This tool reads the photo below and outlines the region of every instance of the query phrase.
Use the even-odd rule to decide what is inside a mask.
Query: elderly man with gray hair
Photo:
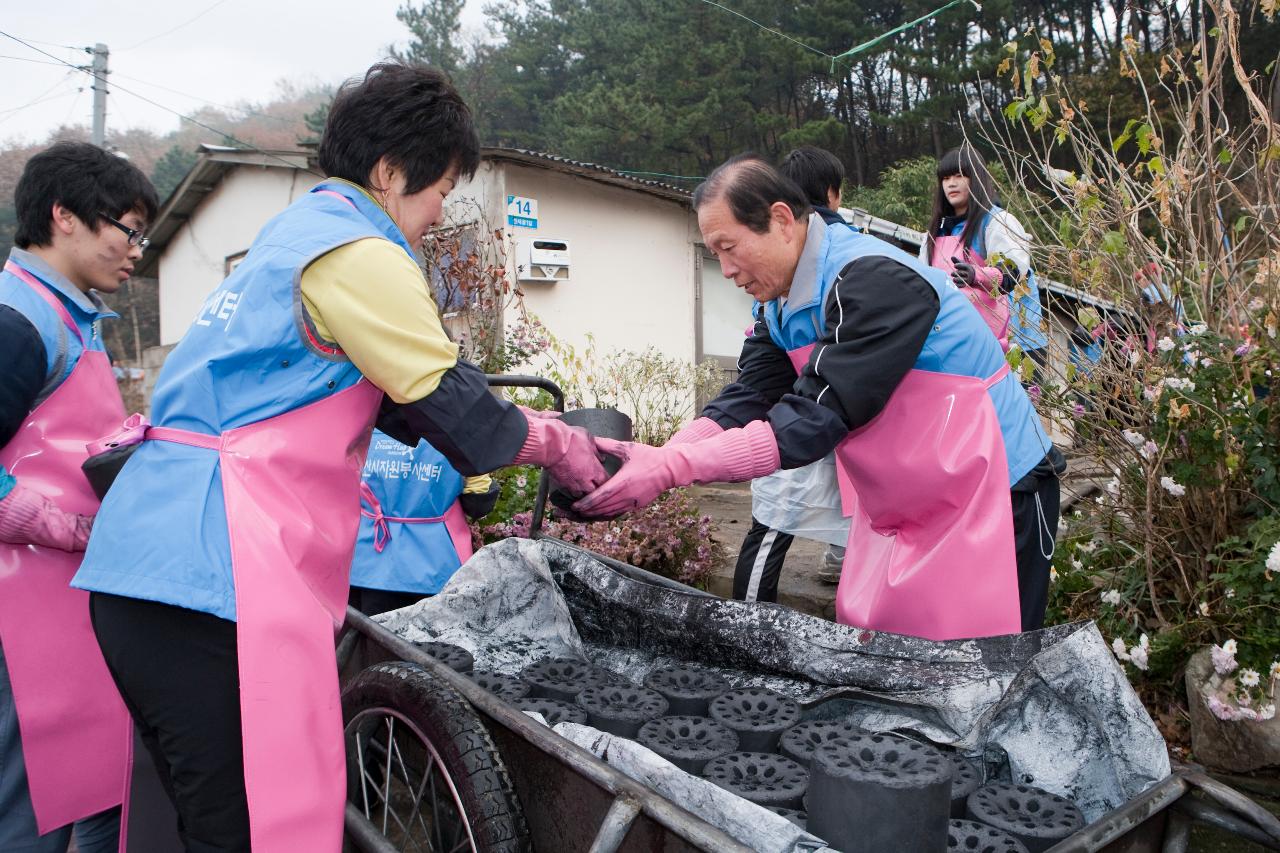
[[[1057,521],[1057,454],[1029,400],[976,310],[940,273],[881,240],[821,221],[798,188],[761,159],[747,154],[722,164],[695,193],[694,204],[705,243],[718,257],[725,274],[757,300],[755,331],[744,343],[738,380],[725,388],[679,438],[660,448],[597,438],[598,448],[626,460],[618,475],[574,504],[576,512],[608,517],[645,505],[666,489],[697,483],[740,481],[812,463],[835,450],[850,535],[835,606],[840,623],[939,640],[998,635],[1036,628],[1043,623],[1049,565]]]

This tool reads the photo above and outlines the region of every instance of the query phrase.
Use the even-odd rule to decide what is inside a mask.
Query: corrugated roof
[[[274,150],[257,150],[202,144],[198,162],[164,203],[150,232],[151,249],[136,266],[137,275],[156,275],[160,255],[168,242],[201,202],[233,167],[248,165],[269,168],[290,168],[306,171],[315,169],[314,149]],[[686,189],[605,166],[527,149],[488,147],[481,149],[481,160],[509,162],[573,175],[597,182],[645,193],[686,205],[691,204],[692,194]],[[852,210],[847,218],[871,234],[919,245],[924,235],[912,229],[874,216],[862,210]],[[1111,311],[1126,310],[1113,302],[1093,296],[1076,288],[1041,279],[1041,284],[1050,292]]]
[[[150,231],[151,249],[136,266],[138,275],[156,275],[160,256],[167,244],[205,198],[232,168],[248,165],[264,168],[288,168],[304,171],[315,171],[315,153],[313,149],[261,150],[202,144],[196,164],[165,201]],[[683,204],[690,204],[691,192],[672,185],[634,176],[608,167],[526,149],[488,147],[481,150],[482,160],[503,161],[570,174],[586,179],[653,195]]]
[[[155,221],[147,231],[152,245],[135,267],[136,275],[157,276],[160,256],[167,244],[205,198],[232,168],[246,165],[264,168],[286,168],[305,171],[313,167],[314,153],[306,150],[258,150],[203,144],[199,148],[200,155],[196,163],[162,205]]]
[[[652,194],[687,204],[691,202],[692,195],[690,191],[674,185],[634,175],[609,167],[536,151],[512,148],[483,148],[482,159],[500,160],[569,173],[606,183]]]

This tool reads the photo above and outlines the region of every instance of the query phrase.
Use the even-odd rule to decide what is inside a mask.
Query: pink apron
[[[349,572],[358,525],[360,475],[382,391],[363,379],[352,387],[309,405],[216,436],[163,427],[148,428],[147,439],[170,441],[215,450],[219,453],[235,584],[243,747],[252,846],[255,853],[338,853],[342,846],[346,772],[334,638],[345,617]]]
[[[367,483],[362,481],[360,487],[360,495],[363,504],[367,504],[369,508],[361,507],[361,515],[372,520],[374,525],[374,550],[381,554],[392,537],[388,523],[417,524],[444,523],[461,563],[465,563],[473,554],[472,534],[460,503],[456,500],[443,515],[435,517],[401,517],[385,516],[380,502]]]
[[[83,555],[40,546],[0,543],[0,633],[15,701],[32,805],[41,834],[121,804],[130,770],[132,722],[106,666],[89,621],[88,593],[69,586]],[[85,349],[68,378],[28,416],[13,439],[0,452],[0,464],[67,513],[95,515],[100,504],[79,467],[87,457],[86,441],[118,425],[125,412],[106,353]],[[5,266],[53,307],[73,334],[84,340],[64,305],[33,275],[10,261]]]
[[[905,377],[877,417],[842,441],[836,450],[843,509],[852,522],[836,600],[837,622],[935,640],[958,639],[1018,633],[1021,625],[1008,469],[1001,429],[987,390],[1010,374],[1007,364],[986,380],[912,369]],[[813,345],[788,353],[798,373],[807,362]]]
[[[1010,302],[1007,296],[1001,293],[992,294],[989,290],[980,286],[958,288],[972,303],[1000,343],[1003,350],[1007,352],[1009,348],[1009,328],[1011,320]],[[963,244],[961,235],[935,236],[930,266],[943,270],[949,277],[954,268],[951,257],[959,257],[965,262],[978,267],[988,266],[986,259]]]

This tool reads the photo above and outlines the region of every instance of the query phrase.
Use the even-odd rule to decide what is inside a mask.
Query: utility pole
[[[94,78],[93,89],[94,94],[93,101],[92,143],[100,147],[105,147],[106,104],[107,90],[108,58],[109,53],[106,44],[96,43],[92,50],[92,59],[91,72]]]

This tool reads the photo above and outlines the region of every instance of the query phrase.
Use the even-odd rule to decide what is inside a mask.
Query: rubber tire
[[[528,828],[507,769],[482,719],[460,694],[417,665],[398,661],[379,664],[362,671],[342,692],[343,731],[360,712],[383,708],[395,711],[412,722],[430,741],[457,789],[467,814],[482,816],[469,824],[479,853],[527,853],[532,849]]]

